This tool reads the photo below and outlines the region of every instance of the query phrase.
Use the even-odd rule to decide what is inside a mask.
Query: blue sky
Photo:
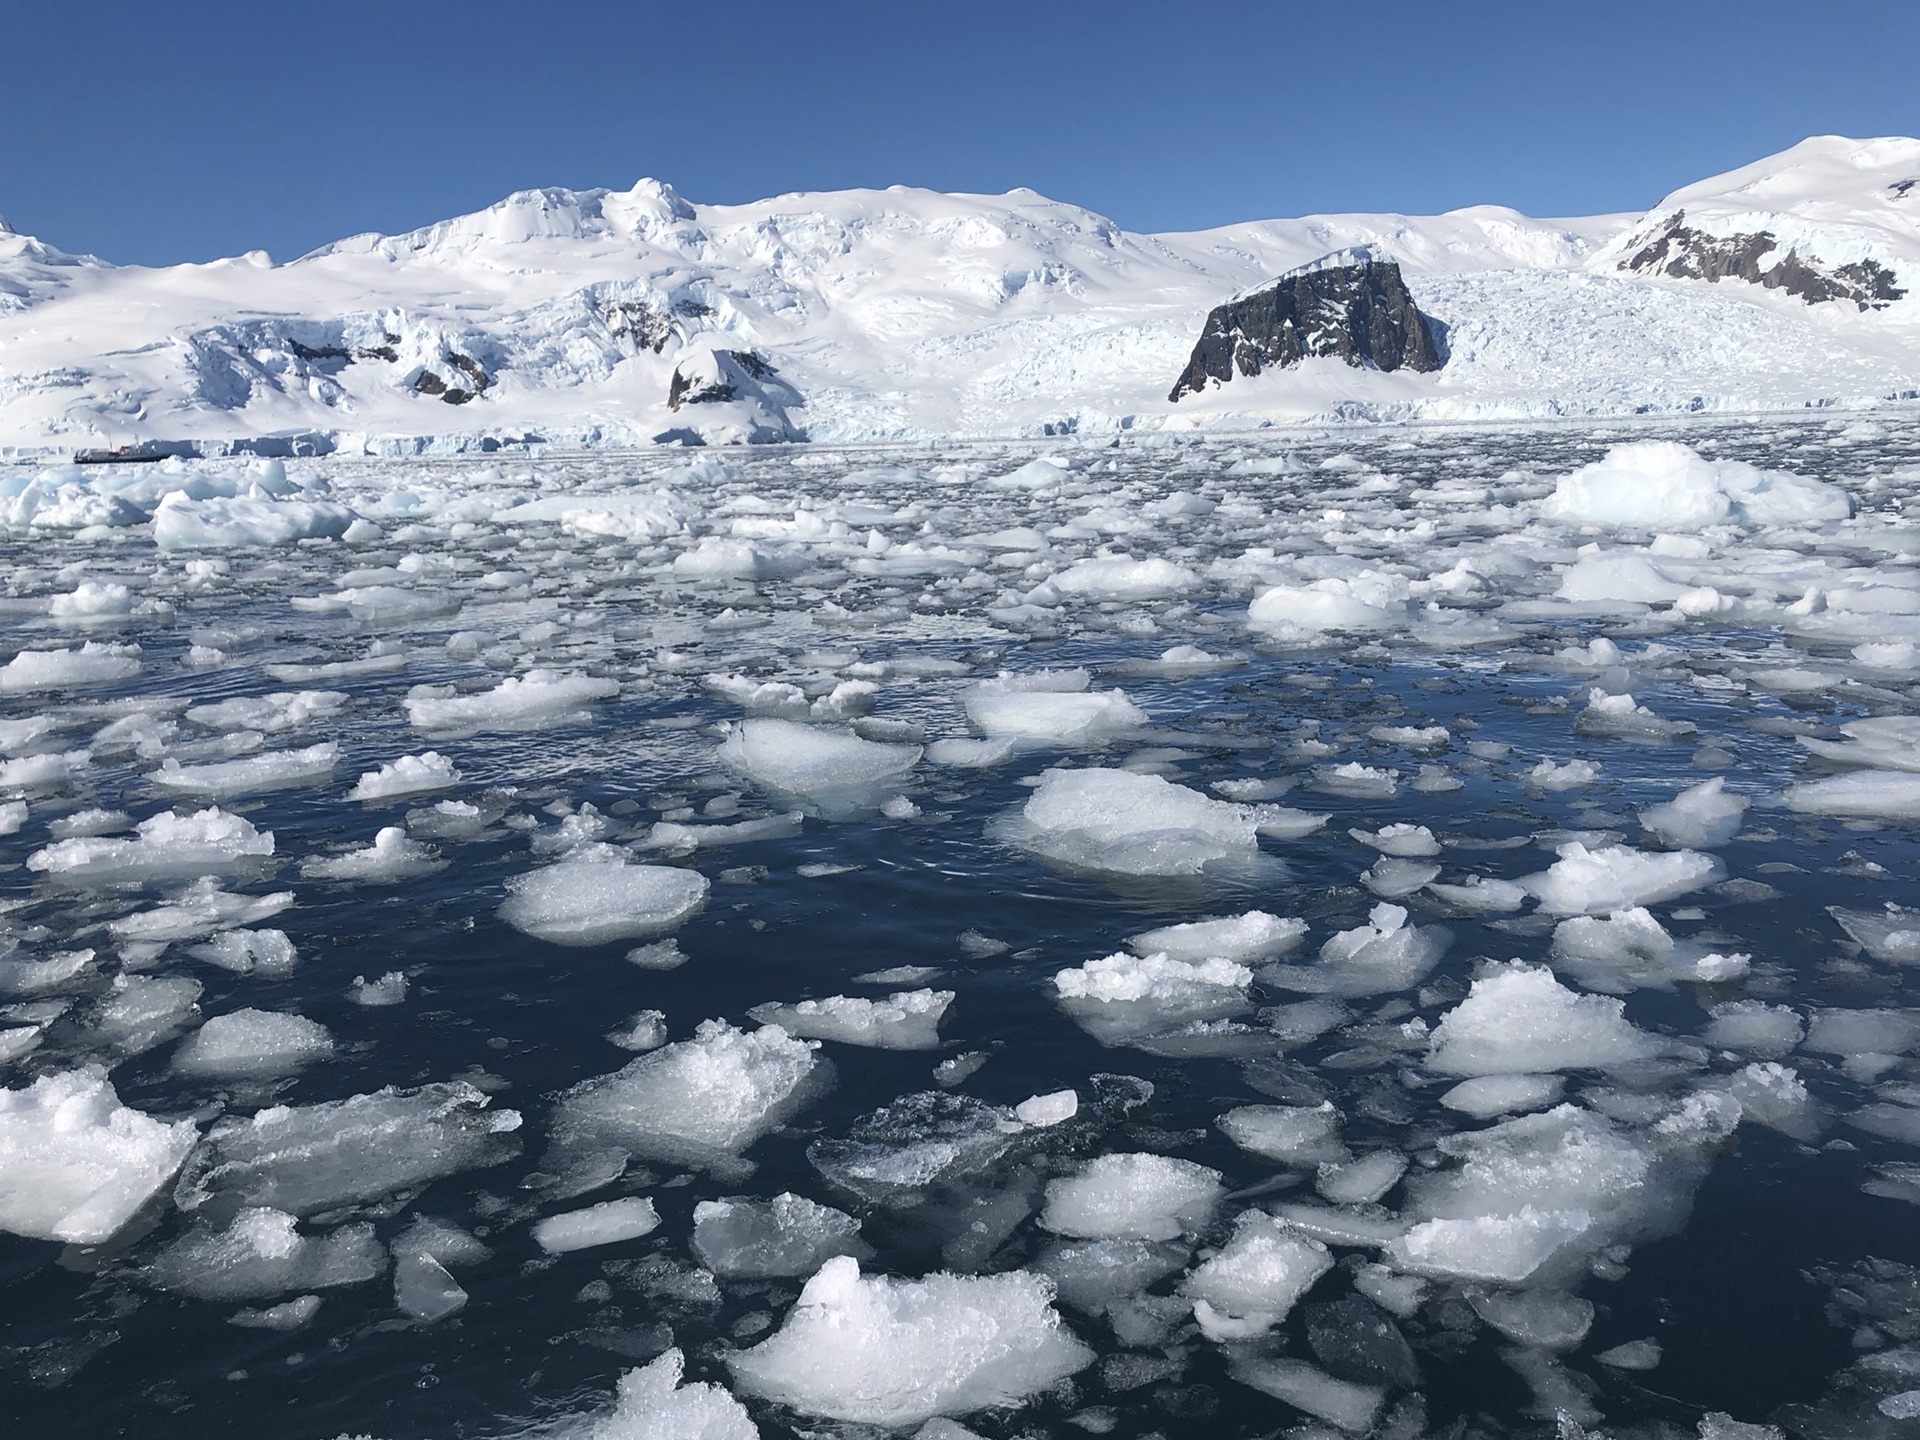
[[[1430,211],[1489,201],[1547,215],[1644,208],[1671,188],[1784,147],[1809,133],[1920,134],[1920,3],[1562,3],[1286,4],[898,0],[894,3],[616,3],[612,0],[425,5],[353,0],[0,1],[0,216],[58,245],[124,262],[163,263],[263,248],[284,259],[345,233],[407,230],[535,185],[616,186],[653,174],[696,201],[735,202],[795,190],[898,183],[995,192],[1022,185],[1094,208],[1137,230],[1194,228],[1252,218],[1344,209]]]

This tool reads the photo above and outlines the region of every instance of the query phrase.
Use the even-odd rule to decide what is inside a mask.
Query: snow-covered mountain
[[[405,236],[358,235],[282,265],[261,254],[159,269],[109,265],[0,228],[0,449],[29,453],[164,442],[412,451],[530,440],[566,444],[798,439],[853,441],[1232,425],[1313,418],[1488,418],[1868,404],[1920,395],[1920,140],[1821,138],[1674,193],[1645,213],[1544,221],[1492,206],[1432,216],[1339,215],[1253,222],[1189,234],[1133,235],[1098,214],[1021,190],[994,197],[903,188],[789,195],[742,206],[696,206],[652,179],[625,191],[536,189]],[[1437,373],[1385,373],[1319,358],[1168,400],[1211,308],[1290,269],[1355,246],[1396,264],[1445,352]]]

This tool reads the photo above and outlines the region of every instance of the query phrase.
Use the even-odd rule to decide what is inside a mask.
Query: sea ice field
[[[899,449],[804,446],[409,459],[205,460],[0,473],[0,1413],[20,1436],[570,1437],[574,1440],[1077,1436],[1888,1440],[1920,1430],[1920,1018],[1903,983],[1920,955],[1920,420],[1896,407],[1871,415],[1489,429],[1432,425]]]

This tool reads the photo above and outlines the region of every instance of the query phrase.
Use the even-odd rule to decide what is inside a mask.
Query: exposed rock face
[[[1709,280],[1738,279],[1791,294],[1811,304],[1840,299],[1854,302],[1859,309],[1881,308],[1905,296],[1893,271],[1871,259],[1830,267],[1791,248],[1762,268],[1780,250],[1777,238],[1770,230],[1719,237],[1686,225],[1684,211],[1677,211],[1649,241],[1619,263],[1622,270],[1640,274],[1662,274],[1676,278]]]
[[[719,350],[697,350],[677,364],[670,382],[668,400],[669,409],[677,411],[684,404],[716,403],[731,400],[743,391],[755,388],[747,382],[768,380],[775,376],[774,366],[752,351]]]
[[[1272,366],[1293,366],[1308,356],[1336,357],[1351,365],[1382,370],[1437,371],[1444,364],[1429,321],[1415,305],[1396,262],[1378,259],[1366,248],[1342,251],[1282,275],[1270,284],[1212,309],[1186,368],[1168,398],[1173,402],[1238,375],[1251,377]]]

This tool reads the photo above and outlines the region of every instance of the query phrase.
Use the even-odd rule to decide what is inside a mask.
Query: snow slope
[[[201,265],[123,268],[0,232],[0,453],[33,454],[152,441],[394,452],[526,441],[577,444],[793,439],[849,441],[1088,432],[1124,427],[1231,426],[1287,419],[1482,418],[1867,404],[1920,392],[1920,189],[1920,141],[1822,138],[1675,193],[1648,213],[1546,221],[1483,205],[1438,216],[1342,215],[1253,222],[1190,234],[1132,235],[1098,214],[1020,189],[998,197],[899,188],[789,195],[741,206],[695,206],[652,179],[625,191],[537,189],[407,235],[358,235],[282,265],[260,252]],[[1450,361],[1438,375],[1378,374],[1323,361],[1234,383],[1172,406],[1165,398],[1212,306],[1287,269],[1357,244],[1400,262],[1417,302],[1442,325]],[[1876,309],[1806,301],[1764,284],[1641,273],[1622,264],[1682,210],[1688,225],[1714,236],[1772,232],[1786,248],[1836,266],[1871,257],[1908,287],[1905,297]],[[669,407],[677,368],[682,391],[726,397]]]

